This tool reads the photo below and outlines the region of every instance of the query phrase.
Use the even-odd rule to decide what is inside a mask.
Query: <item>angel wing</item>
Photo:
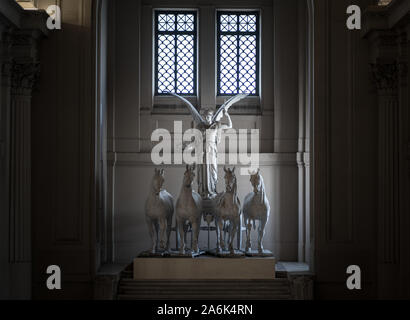
[[[214,122],[219,121],[222,116],[223,110],[224,110],[228,111],[230,107],[234,104],[247,97],[250,94],[239,94],[231,98],[221,106],[218,110],[214,115],[212,121]]]
[[[194,121],[198,124],[196,125],[204,125],[205,127],[206,123],[205,120],[203,118],[193,105],[186,99],[174,93],[168,92],[169,94],[174,96],[183,101],[188,108],[193,117]]]

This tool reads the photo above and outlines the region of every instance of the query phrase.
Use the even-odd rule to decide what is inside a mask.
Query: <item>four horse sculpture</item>
[[[158,250],[158,241],[160,250],[169,250],[169,241],[172,224],[172,220],[174,209],[174,200],[171,194],[162,188],[164,181],[164,169],[159,170],[155,169],[155,173],[153,177],[150,191],[145,204],[146,219],[152,243],[152,253],[156,253]],[[154,231],[156,234],[156,240],[155,242]]]
[[[191,166],[187,165],[184,175],[183,182],[179,197],[176,204],[176,222],[181,244],[179,250],[181,255],[185,253],[185,234],[186,230],[185,226],[187,222],[191,224],[193,241],[192,249],[193,253],[199,252],[198,244],[198,240],[200,228],[202,209],[202,201],[200,195],[192,189],[192,184],[195,177],[195,165]]]
[[[161,251],[169,250],[169,243],[174,207],[174,197],[162,188],[164,181],[164,170],[155,169],[149,194],[145,204],[146,219],[152,243],[152,253],[157,253],[159,248]],[[225,175],[225,191],[217,196],[215,208],[215,219],[217,242],[217,254],[226,249],[223,234],[226,230],[223,225],[229,225],[229,250],[231,254],[235,253],[233,245],[234,238],[241,226],[241,206],[237,190],[237,181],[235,173],[235,168],[231,169],[224,167]],[[191,166],[187,165],[180,194],[176,204],[176,230],[181,242],[179,250],[180,254],[185,254],[185,235],[188,223],[191,227],[192,231],[192,253],[199,253],[198,240],[202,215],[202,200],[199,194],[192,189],[192,184],[195,177],[195,165]],[[258,233],[258,254],[264,254],[262,242],[265,228],[270,212],[270,206],[265,191],[263,179],[258,168],[257,173],[251,173],[250,181],[253,187],[253,192],[249,193],[245,198],[242,210],[244,223],[246,227],[246,253],[251,252],[251,241],[250,237],[252,226],[256,230],[256,220],[259,220]]]
[[[270,211],[270,207],[269,202],[266,196],[264,184],[262,176],[260,174],[260,170],[259,168],[255,174],[250,173],[251,175],[250,181],[253,187],[253,192],[248,194],[245,198],[243,208],[243,213],[244,223],[246,227],[246,246],[245,251],[247,252],[251,251],[251,244],[250,235],[252,227],[252,221],[254,229],[256,228],[255,220],[260,220],[258,231],[258,250],[259,254],[263,254],[263,247],[262,242],[266,223],[269,217]]]
[[[225,180],[226,190],[218,196],[216,207],[215,219],[217,242],[217,251],[218,253],[225,249],[225,245],[223,236],[224,224],[229,223],[229,250],[231,254],[234,254],[233,240],[238,230],[241,226],[240,216],[241,214],[241,207],[237,192],[237,180],[235,174],[235,168],[231,169],[224,167],[225,175]]]

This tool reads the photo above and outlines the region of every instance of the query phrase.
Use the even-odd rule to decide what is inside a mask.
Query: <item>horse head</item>
[[[235,167],[232,169],[231,169],[224,167],[225,175],[224,177],[225,181],[226,188],[226,192],[230,193],[236,191],[236,182]]]
[[[263,184],[263,180],[261,175],[260,174],[260,169],[259,167],[257,171],[253,173],[249,171],[250,176],[250,181],[253,187],[255,195],[256,194],[263,192],[264,192]]]
[[[152,186],[153,192],[157,195],[159,194],[162,188],[164,181],[164,169],[156,169],[155,167],[155,172],[152,181]]]
[[[184,178],[183,181],[184,187],[189,188],[191,188],[193,181],[195,177],[195,170],[196,166],[195,164],[191,166],[187,165],[186,166],[186,170],[184,174]]]

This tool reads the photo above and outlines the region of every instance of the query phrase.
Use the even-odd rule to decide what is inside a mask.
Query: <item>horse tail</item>
[[[253,223],[253,229],[256,230],[256,222],[254,218]]]

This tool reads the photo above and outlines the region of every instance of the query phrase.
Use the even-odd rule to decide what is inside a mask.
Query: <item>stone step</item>
[[[138,284],[143,285],[141,284],[160,285],[178,285],[183,284],[208,285],[212,284],[213,285],[244,285],[242,284],[251,285],[288,285],[289,281],[286,279],[257,280],[143,280],[125,279],[121,279],[121,283],[126,284]]]
[[[240,294],[228,295],[211,295],[207,294],[205,295],[201,294],[195,295],[188,294],[168,295],[154,295],[134,294],[130,295],[126,294],[119,294],[117,298],[120,300],[234,300],[238,301],[243,300],[290,300],[291,296],[286,294],[280,295],[281,294],[269,295],[259,295],[255,294],[249,295]]]
[[[121,279],[118,288],[118,299],[123,300],[146,299],[150,300],[163,299],[217,299],[232,300],[261,299],[268,300],[291,299],[290,285],[288,279],[256,280],[195,280],[143,280]]]
[[[174,292],[239,292],[237,291],[246,292],[290,292],[290,288],[258,288],[252,287],[232,288],[226,287],[228,288],[196,287],[180,287],[168,288],[138,287],[122,287],[122,286],[118,288],[119,292],[133,292],[137,291],[142,292]]]
[[[199,287],[176,287],[172,288],[172,287],[168,288],[162,287],[164,288],[152,287],[125,287],[121,286],[119,289],[120,292],[133,292],[137,291],[144,292],[175,292],[182,292],[180,291],[189,292],[238,292],[236,291],[249,292],[290,292],[289,288],[280,288],[276,287],[268,288],[257,288],[253,287],[249,288],[244,287],[240,288],[223,288],[205,287],[207,288]]]
[[[271,298],[272,297],[282,296],[291,297],[289,292],[244,292],[240,291],[224,292],[211,292],[213,291],[205,292],[183,292],[179,291],[151,292],[147,291],[143,292],[135,291],[131,291],[129,292],[119,292],[118,295],[131,296],[145,296],[160,297],[162,296],[174,299],[182,295],[191,297],[195,299],[200,296],[204,296],[210,299],[216,297],[226,299],[230,299],[237,296],[246,297],[256,297],[254,296]]]
[[[252,292],[290,292],[290,289],[285,287],[262,288],[258,287],[227,287],[223,288],[223,287],[218,288],[214,287],[194,287],[178,286],[166,288],[166,287],[159,288],[149,287],[148,286],[144,287],[127,287],[121,286],[118,288],[119,292],[131,291],[152,292],[150,291],[160,292],[164,291],[191,292],[223,292],[234,291],[232,292],[240,291],[245,292],[243,291]]]

